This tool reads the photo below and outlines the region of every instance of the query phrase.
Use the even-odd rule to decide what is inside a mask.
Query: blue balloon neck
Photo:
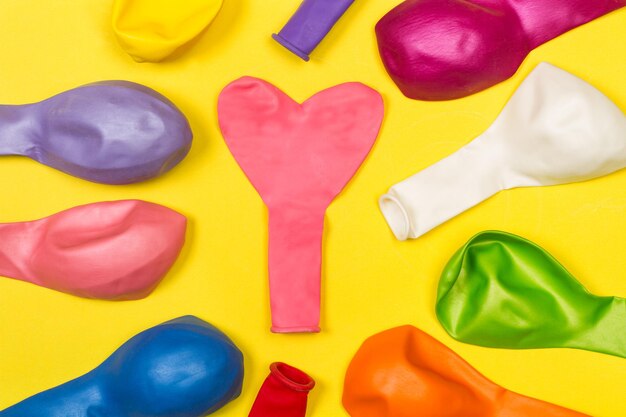
[[[110,402],[107,402],[107,396],[104,387],[102,375],[97,375],[97,369],[87,374],[57,387],[40,393],[3,411],[0,411],[0,417],[25,417],[29,416],[62,417],[78,416],[101,417],[121,417],[120,413],[110,409]]]

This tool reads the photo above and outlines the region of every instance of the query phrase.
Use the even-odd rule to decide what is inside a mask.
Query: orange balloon
[[[582,417],[587,415],[509,391],[490,381],[450,349],[424,332],[412,326],[402,326],[374,335],[365,341],[353,359],[346,374],[343,398],[343,405],[352,417]]]

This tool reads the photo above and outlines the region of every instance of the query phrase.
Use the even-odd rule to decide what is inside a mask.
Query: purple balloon
[[[407,0],[392,10],[377,23],[376,30],[380,54],[387,71],[404,95],[412,99],[429,100],[443,100],[456,99],[481,91],[507,79],[515,73],[528,53],[540,45],[570,30],[626,5],[626,0]]]
[[[86,85],[62,93],[38,103],[15,106],[0,106],[0,155],[22,155],[74,176],[96,182],[108,184],[127,184],[147,180],[168,171],[185,157],[191,146],[192,134],[188,121],[179,109],[165,97],[150,88],[134,83],[123,81],[106,81]]]
[[[355,0],[304,0],[296,12],[278,34],[272,34],[273,38],[282,45],[296,55],[305,61],[309,61],[309,55],[325,37],[335,24],[352,4]]]

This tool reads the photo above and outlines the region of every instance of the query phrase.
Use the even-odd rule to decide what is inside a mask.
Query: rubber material
[[[519,349],[540,348],[561,348],[568,347],[604,353],[626,358],[626,299],[617,297],[597,296],[590,293],[552,256],[534,243],[515,235],[497,231],[486,231],[478,234],[469,240],[449,261],[442,274],[438,290],[436,310],[439,321],[452,337],[462,342],[491,347]]]
[[[501,387],[486,378],[450,349],[427,334],[412,326],[404,326],[385,331],[371,337],[364,342],[348,367],[344,385],[343,404],[351,417],[546,417],[579,417],[590,416],[539,400],[521,395]],[[546,378],[543,374],[536,378]]]
[[[604,176],[626,167],[626,118],[620,109],[597,89],[571,74],[546,63],[541,63],[523,82],[491,126],[480,136],[453,154],[392,187],[380,200],[380,207],[395,236],[400,240],[418,237],[502,190],[518,187],[544,186],[577,182]]]
[[[82,297],[115,300],[139,299],[147,296],[159,283],[176,260],[185,242],[186,217],[166,207],[140,200],[123,200],[96,203],[75,207],[36,221],[0,224],[0,275],[6,276]]]
[[[249,417],[305,417],[307,408],[307,400],[309,392],[314,388],[315,382],[311,377],[302,371],[296,368],[281,362],[277,362],[270,365],[270,373],[264,382],[257,396],[249,415]]]
[[[0,106],[0,155],[22,155],[74,176],[95,182],[110,184],[128,184],[147,180],[167,172],[179,163],[189,152],[192,140],[192,134],[188,121],[178,108],[165,97],[148,87],[125,81],[105,81],[79,87],[62,93],[38,103],[18,106]]]
[[[525,58],[534,48],[574,28],[589,22],[626,5],[626,0],[407,0],[390,11],[375,25],[380,55],[387,71],[404,95],[410,98],[422,100],[446,100],[457,99],[484,90],[513,76]]]
[[[325,37],[335,24],[352,4],[355,0],[304,0],[298,9],[278,34],[274,34],[273,38],[282,45],[296,55],[305,61],[309,61],[309,55]]]
[[[42,392],[0,412],[1,417],[202,417],[219,409],[240,395],[243,377],[243,355],[228,337],[211,325],[193,316],[185,316],[162,324],[144,331],[127,341],[99,366],[85,375],[52,389]]]
[[[302,104],[297,103],[274,86],[260,79],[245,77],[231,83],[221,92],[218,103],[219,124],[228,147],[269,210],[269,270],[272,319],[272,332],[319,332],[320,302],[321,251],[325,210],[361,165],[374,143],[381,125],[384,111],[382,98],[378,92],[360,83],[342,84],[317,93]]]
[[[159,62],[185,49],[208,28],[222,7],[223,0],[186,0],[179,2],[168,0],[115,0],[113,7],[112,27],[118,41],[124,50],[137,62]]]

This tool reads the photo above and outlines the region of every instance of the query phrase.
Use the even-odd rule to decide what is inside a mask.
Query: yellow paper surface
[[[575,30],[533,51],[515,77],[480,94],[450,102],[427,103],[405,99],[387,76],[378,57],[373,29],[377,20],[398,1],[357,1],[306,64],[271,40],[270,34],[280,29],[301,2],[297,0],[227,0],[213,24],[185,54],[161,64],[137,64],[117,45],[111,27],[111,0],[5,0],[0,3],[0,104],[34,102],[75,86],[103,79],[124,79],[145,84],[170,97],[189,117],[195,136],[192,152],[176,169],[156,180],[129,186],[105,186],[82,181],[20,157],[0,157],[0,222],[36,219],[76,205],[105,200],[140,198],[172,207],[189,217],[188,241],[176,266],[152,295],[144,300],[118,303],[83,299],[0,277],[0,409],[80,375],[93,368],[130,337],[151,326],[184,314],[195,314],[226,332],[245,353],[246,373],[242,397],[213,415],[217,417],[246,417],[271,361],[285,361],[309,372],[319,383],[310,396],[309,417],[347,417],[340,403],[345,368],[363,339],[381,330],[408,323],[420,327],[448,345],[488,377],[507,388],[599,417],[626,417],[626,360],[596,353],[562,349],[518,351],[496,350],[460,344],[446,335],[433,314],[438,275],[453,252],[473,234],[484,229],[501,229],[529,238],[553,254],[593,293],[626,296],[626,171],[582,184],[508,191],[459,216],[416,241],[395,242],[378,209],[376,200],[388,187],[454,151],[485,130],[521,81],[539,61],[548,61],[589,81],[626,111],[626,10],[619,11]],[[387,114],[376,146],[358,173],[327,211],[324,247],[322,333],[315,335],[275,335],[270,333],[266,262],[267,241],[266,209],[228,151],[218,130],[216,110],[217,93],[229,82],[246,74],[269,80],[300,102],[321,89],[346,81],[361,81],[379,90],[384,96]]]

